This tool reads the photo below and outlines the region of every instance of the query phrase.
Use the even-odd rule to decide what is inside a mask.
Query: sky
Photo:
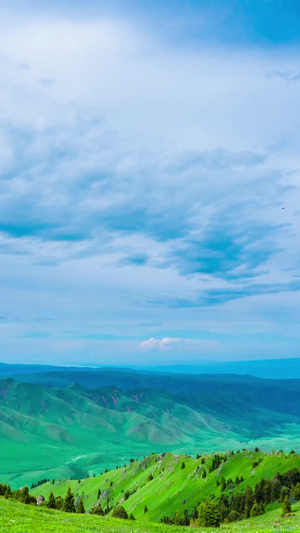
[[[100,364],[147,364],[159,361],[232,361],[299,357],[300,341],[300,190],[300,6],[298,0],[189,0],[100,1],[96,0],[0,1],[0,361],[8,363]]]

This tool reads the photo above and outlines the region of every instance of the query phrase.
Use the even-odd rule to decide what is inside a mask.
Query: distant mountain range
[[[98,369],[105,369],[111,371],[117,371],[119,370],[132,372],[136,371],[140,373],[156,372],[161,373],[208,374],[226,374],[249,375],[256,377],[272,379],[300,379],[300,358],[294,358],[290,359],[279,359],[244,361],[197,361],[193,360],[175,361],[168,362],[168,364],[163,363],[154,363],[151,365],[128,365],[127,367],[119,366],[110,367],[108,366],[99,366]],[[71,370],[75,372],[80,372],[83,370],[91,370],[95,369],[95,365],[69,367],[63,366],[41,365],[13,364],[5,364],[0,362],[0,376],[11,376],[19,374],[31,374],[49,372],[68,372]]]
[[[258,446],[264,450],[297,448],[300,438],[300,380],[266,380],[248,376],[226,375],[184,375],[102,369],[78,369],[74,368],[5,378],[0,381],[0,440],[1,452],[0,479],[18,486],[45,478],[79,478],[100,471],[104,466],[110,468],[119,463],[127,462],[130,457],[140,458],[153,452],[200,453]]]

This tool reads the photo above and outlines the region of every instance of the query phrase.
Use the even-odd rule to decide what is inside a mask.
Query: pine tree
[[[82,499],[80,499],[77,509],[76,513],[77,512],[79,514],[85,514],[85,510],[84,505]]]
[[[194,520],[196,520],[198,517],[198,511],[197,507],[194,507],[194,508],[191,514],[191,518]]]
[[[126,510],[121,506],[117,506],[113,509],[112,516],[113,517],[115,518],[128,519],[128,516]]]
[[[179,510],[177,510],[174,515],[173,522],[174,525],[183,525],[183,522],[179,512]]]
[[[260,515],[261,514],[261,510],[260,506],[257,502],[256,499],[250,511],[250,517],[255,517]]]
[[[279,479],[274,478],[276,479],[272,479],[271,484],[271,501],[278,501],[280,498],[281,488],[281,484],[279,480]]]
[[[264,486],[264,503],[268,504],[271,503],[272,490],[272,486],[270,481],[265,481]]]
[[[26,486],[21,490],[20,497],[20,501],[25,504],[29,504],[30,501],[29,490],[27,486]]]
[[[185,464],[183,461],[181,464],[181,469],[184,469],[185,468]]]
[[[51,509],[55,509],[56,508],[56,504],[55,497],[52,491],[49,496],[48,502],[47,503],[47,507]]]
[[[292,492],[293,492],[294,499],[295,498],[298,502],[300,499],[300,483],[297,483],[294,487]]]
[[[100,489],[98,491],[97,498],[98,500],[101,496],[101,490]]]
[[[291,513],[291,506],[290,501],[288,496],[285,496],[282,507],[282,516],[289,515],[287,514]]]
[[[67,493],[65,499],[64,498],[63,511],[66,512],[71,513],[75,513],[74,495],[73,494],[70,487],[68,487]]]
[[[197,525],[205,527],[220,527],[221,518],[220,513],[218,509],[214,503],[210,500],[206,500],[200,505],[198,513]]]
[[[8,484],[7,487],[5,491],[4,496],[5,499],[9,499],[12,495],[11,490],[11,488]]]
[[[63,510],[64,500],[61,496],[57,496],[55,499],[56,509],[61,510]]]
[[[251,510],[248,504],[246,504],[244,510],[244,518],[246,519],[250,517],[250,512]]]
[[[184,526],[189,526],[190,524],[190,518],[188,512],[188,510],[186,509],[184,509],[184,515],[183,520],[182,522]]]
[[[280,497],[280,502],[283,503],[284,501],[286,496],[290,497],[290,492],[291,492],[289,488],[285,486],[283,486],[281,490]]]
[[[234,522],[239,520],[239,514],[236,510],[232,510],[232,512],[231,510],[228,516],[228,521],[230,522]]]
[[[144,514],[148,512],[148,509],[146,505],[145,504],[144,510]]]
[[[205,469],[204,468],[202,475],[202,479],[206,478],[207,474]]]
[[[99,503],[98,503],[91,509],[90,514],[96,515],[103,516],[104,514],[102,507],[103,506]]]
[[[262,501],[260,504],[260,513],[261,515],[265,513],[265,505]]]
[[[255,498],[253,492],[252,488],[249,486],[247,486],[245,492],[245,518],[249,518],[251,509],[254,503]],[[247,516],[246,513],[246,508],[247,510]]]

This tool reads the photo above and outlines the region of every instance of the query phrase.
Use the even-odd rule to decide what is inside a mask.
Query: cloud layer
[[[203,358],[254,358],[298,355],[299,257],[299,119],[298,46],[262,46],[248,42],[243,47],[214,42],[204,43],[196,37],[192,48],[190,37],[174,44],[175,26],[163,37],[150,26],[138,29],[135,18],[117,17],[111,13],[99,13],[93,18],[67,17],[65,12],[45,13],[37,9],[36,15],[17,20],[12,9],[3,13],[0,65],[0,186],[1,360],[53,359],[57,362],[132,362],[148,355],[167,358],[188,356]]]

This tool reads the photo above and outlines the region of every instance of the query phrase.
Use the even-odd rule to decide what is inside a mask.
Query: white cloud
[[[172,337],[154,338],[152,337],[140,343],[140,348],[144,351],[154,350],[165,351],[169,351],[171,350],[184,357],[191,356],[197,357],[209,354],[212,352],[219,352],[219,345],[217,341],[203,339],[181,338]]]
[[[151,338],[142,342],[140,345],[141,349],[144,350],[158,349],[159,350],[167,350],[172,344],[177,343],[181,340],[177,338],[170,338],[164,337],[166,338],[159,339]]]

